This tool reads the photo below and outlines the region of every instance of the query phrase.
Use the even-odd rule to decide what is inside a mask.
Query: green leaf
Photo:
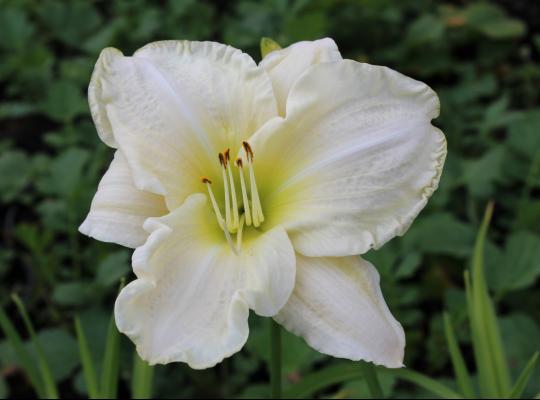
[[[466,18],[469,26],[479,32],[492,39],[513,39],[518,38],[524,35],[526,31],[526,25],[520,20],[508,17],[504,11],[496,5],[485,2],[478,2],[470,5],[466,10]]]
[[[472,261],[472,285],[470,286],[468,300],[470,308],[470,317],[473,336],[473,345],[480,377],[480,386],[483,394],[490,396],[504,396],[509,392],[510,378],[495,313],[494,306],[488,293],[484,273],[484,245],[490,220],[493,212],[493,203],[488,203],[483,221],[477,236]]]
[[[492,267],[488,272],[488,280],[491,287],[498,292],[504,292],[521,289],[531,286],[540,275],[540,236],[523,231],[512,233],[509,237],[506,244],[503,256]]]
[[[267,56],[270,53],[276,50],[280,50],[281,46],[275,41],[271,38],[263,37],[260,42],[260,47],[261,57],[263,58]]]
[[[0,308],[0,326],[10,344],[14,349],[17,356],[17,360],[23,368],[39,398],[46,398],[47,394],[40,373],[35,364],[30,354],[27,350],[21,338],[8,317],[2,308]]]
[[[291,387],[283,393],[283,398],[308,398],[313,396],[313,394],[327,387],[340,383],[363,378],[363,374],[359,365],[351,363],[347,363],[327,367],[319,371],[307,375],[302,378],[302,380]]]
[[[52,296],[53,301],[59,305],[66,306],[78,306],[86,304],[91,299],[95,296],[95,287],[93,282],[77,281],[64,283],[56,285]]]
[[[454,399],[459,399],[464,398],[451,389],[444,385],[427,376],[415,371],[402,368],[404,369],[383,370],[388,373],[392,373],[400,379],[413,383],[422,388],[441,398]]]
[[[136,352],[134,352],[133,369],[132,379],[131,386],[131,391],[132,398],[137,399],[152,399],[152,390],[153,382],[154,368],[140,358]]]
[[[472,226],[458,220],[452,215],[448,213],[436,213],[424,217],[415,222],[403,240],[405,247],[409,249],[414,249],[423,253],[438,254],[443,254],[460,257],[466,256],[470,254],[474,237],[474,230]]]
[[[428,14],[424,14],[419,17],[410,25],[405,38],[405,42],[407,45],[412,47],[421,46],[439,41],[445,33],[445,26],[442,20],[435,16]]]
[[[538,352],[535,352],[527,364],[517,380],[514,385],[509,395],[510,398],[515,399],[520,398],[529,380],[537,365],[539,354]]]
[[[445,334],[450,355],[457,383],[463,395],[467,398],[476,398],[469,372],[465,364],[464,360],[454,333],[454,330],[449,315],[445,312],[443,316]]]
[[[119,344],[120,336],[115,323],[114,316],[110,320],[108,330],[104,357],[103,362],[101,381],[101,392],[100,397],[108,399],[113,399],[117,398],[119,373]]]
[[[533,159],[540,150],[540,135],[537,134],[540,130],[540,109],[536,109],[524,112],[509,125],[509,132],[507,142],[510,148],[529,159]]]
[[[47,93],[47,97],[41,107],[44,113],[54,120],[65,123],[69,123],[77,116],[81,114],[87,113],[87,104],[80,88],[69,81],[58,81],[50,85]]]
[[[80,357],[83,369],[83,372],[88,393],[90,399],[98,399],[100,394],[97,377],[95,370],[93,361],[84,330],[80,322],[79,317],[75,317],[75,328],[79,347]]]
[[[37,338],[43,349],[44,356],[50,368],[51,374],[55,381],[59,382],[69,377],[74,371],[79,364],[79,360],[76,342],[72,335],[65,330],[59,328],[43,329],[37,333]]]
[[[30,39],[34,33],[34,26],[23,11],[17,9],[5,7],[7,6],[3,4],[0,13],[0,48],[8,50],[22,50],[30,41]]]
[[[8,388],[4,380],[3,376],[0,375],[0,399],[4,399],[8,397]]]
[[[464,169],[464,180],[467,185],[469,191],[474,197],[486,198],[492,196],[495,191],[495,183],[501,178],[502,172],[502,166],[506,150],[504,146],[500,145],[493,148],[484,154],[483,156],[476,160],[467,162]]]
[[[32,165],[28,156],[24,153],[20,151],[7,151],[0,154],[0,200],[5,203],[10,202],[17,198],[24,189],[30,182],[32,174]]]
[[[96,278],[96,283],[104,287],[110,287],[118,284],[121,278],[127,275],[130,269],[129,262],[129,252],[122,250],[110,254],[102,260],[98,266]]]
[[[47,398],[57,399],[59,398],[58,391],[52,373],[51,369],[40,341],[36,334],[32,323],[24,305],[18,296],[15,293],[12,298],[23,320],[30,337],[38,358],[38,366],[43,384],[44,392]]]

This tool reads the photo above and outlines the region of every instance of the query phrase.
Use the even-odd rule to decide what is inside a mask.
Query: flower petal
[[[143,228],[143,223],[148,218],[167,214],[164,197],[139,190],[135,187],[126,159],[118,149],[109,168],[101,180],[91,205],[90,211],[85,220],[79,228],[80,232],[101,241],[117,243],[121,245],[133,248],[137,247],[145,242],[148,234]]]
[[[269,75],[271,79],[278,105],[279,114],[284,116],[287,98],[291,88],[298,78],[312,65],[323,62],[342,60],[342,58],[337,46],[333,40],[329,38],[326,38],[314,41],[306,41],[298,42],[284,49],[271,52],[258,64],[265,69]]]
[[[284,230],[280,226],[263,234],[248,231],[240,253],[237,257],[229,248],[204,195],[196,194],[189,197],[183,205],[167,216],[148,220],[144,227],[151,233],[146,243],[135,251],[133,258],[133,267],[138,278],[123,289],[116,302],[115,313],[118,328],[134,341],[141,357],[152,364],[182,361],[197,369],[210,367],[236,352],[244,345],[248,335],[247,323],[249,307],[262,316],[273,316],[284,306],[294,288],[295,270],[295,256],[290,242]]]
[[[397,368],[403,366],[405,339],[402,327],[391,314],[384,300],[379,285],[379,276],[375,268],[368,262],[358,257],[320,258],[311,258],[297,255],[297,276],[295,289],[288,302],[275,319],[288,330],[304,338],[310,346],[322,353],[337,357],[353,360],[364,360],[391,368]]]
[[[378,248],[393,237],[404,233],[437,187],[446,154],[446,141],[441,131],[430,124],[430,120],[438,115],[439,103],[436,94],[426,85],[387,68],[345,60],[315,65],[298,80],[288,98],[286,119],[273,121],[262,128],[250,141],[255,151],[257,174],[264,176],[265,186],[262,194],[268,226],[279,224],[285,227],[297,251],[308,256],[340,256],[362,254],[373,247]]]
[[[89,90],[89,98],[93,115],[101,137],[107,144],[120,146],[132,169],[137,187],[166,196],[167,203],[171,209],[181,204],[190,193],[201,191],[200,176],[217,179],[221,173],[217,157],[218,152],[233,145],[241,146],[241,142],[277,113],[271,82],[266,74],[249,56],[234,48],[213,42],[165,41],[152,43],[137,51],[133,57],[125,57],[116,49],[104,49],[96,65]]]

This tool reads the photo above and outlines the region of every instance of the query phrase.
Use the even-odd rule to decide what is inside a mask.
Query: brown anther
[[[249,161],[252,161],[254,157],[252,149],[248,142],[244,141],[243,143],[243,147],[246,153],[247,157]]]
[[[230,159],[230,150],[228,147],[223,153],[225,157],[225,159],[227,162],[228,163]]]
[[[241,168],[243,167],[243,163],[241,158],[237,158],[236,163],[237,167]]]
[[[227,166],[227,162],[225,157],[223,153],[219,153],[219,160],[221,165],[225,168]]]
[[[212,181],[208,178],[203,176],[204,177],[201,177],[202,184],[203,183],[208,184],[212,184]]]

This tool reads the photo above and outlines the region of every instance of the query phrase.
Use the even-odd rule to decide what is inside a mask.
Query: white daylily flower
[[[405,232],[437,187],[447,149],[444,135],[429,122],[440,112],[437,96],[428,86],[387,68],[342,59],[331,38],[302,43],[271,53],[257,66],[249,56],[229,46],[210,42],[167,41],[151,43],[127,58],[116,49],[105,49],[97,62],[89,89],[89,102],[99,136],[106,144],[117,149],[113,162],[103,178],[81,231],[97,239],[134,247],[133,266],[137,279],[124,288],[116,301],[115,312],[118,328],[134,341],[141,356],[152,364],[182,361],[195,368],[209,368],[240,349],[247,339],[249,308],[264,316],[272,316],[289,330],[304,337],[311,346],[323,353],[354,360],[362,359],[390,367],[402,367],[405,339],[401,325],[394,319],[383,300],[375,267],[358,256]]]

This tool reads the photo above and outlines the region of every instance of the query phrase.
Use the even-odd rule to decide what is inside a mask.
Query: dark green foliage
[[[266,0],[262,1],[128,0],[106,1],[0,0],[0,213],[2,232],[0,251],[0,304],[23,338],[19,347],[39,374],[39,357],[9,296],[17,292],[25,304],[62,397],[87,396],[73,321],[78,314],[97,379],[100,383],[109,322],[120,278],[131,279],[129,250],[92,240],[77,233],[100,179],[112,157],[112,151],[98,140],[86,102],[86,91],[92,68],[102,47],[113,46],[128,54],[150,41],[164,39],[218,40],[243,49],[258,61],[260,37],[269,37],[284,46],[299,40],[333,36],[345,57],[365,62],[386,65],[431,85],[441,97],[441,115],[435,122],[447,135],[449,153],[438,191],[406,235],[365,256],[379,269],[384,294],[391,309],[402,323],[407,334],[406,365],[445,384],[453,380],[452,362],[446,343],[442,313],[445,309],[475,386],[478,379],[467,321],[463,273],[473,255],[475,237],[487,202],[495,201],[495,210],[485,247],[485,275],[501,319],[500,328],[513,383],[540,346],[540,62],[540,3],[533,1],[338,0]],[[194,371],[180,364],[154,369],[153,395],[175,397],[266,396],[270,392],[264,366],[268,358],[267,321],[252,315],[250,340],[243,351],[211,370]],[[365,382],[342,383],[359,375],[349,364],[320,355],[295,336],[283,332],[284,392],[299,395],[303,387],[292,388],[292,383],[320,379],[336,384],[325,391],[306,394],[351,398],[368,395]],[[33,396],[27,367],[4,337],[0,335],[0,396]],[[122,336],[118,344],[119,394],[128,396],[131,389],[148,394],[148,384],[135,388],[130,382],[132,373],[150,379],[144,365],[133,366],[133,345]],[[423,389],[402,380],[415,380],[405,374],[401,377],[380,373],[381,388],[387,396],[425,396]],[[532,397],[540,390],[540,370],[535,369],[522,395]]]

